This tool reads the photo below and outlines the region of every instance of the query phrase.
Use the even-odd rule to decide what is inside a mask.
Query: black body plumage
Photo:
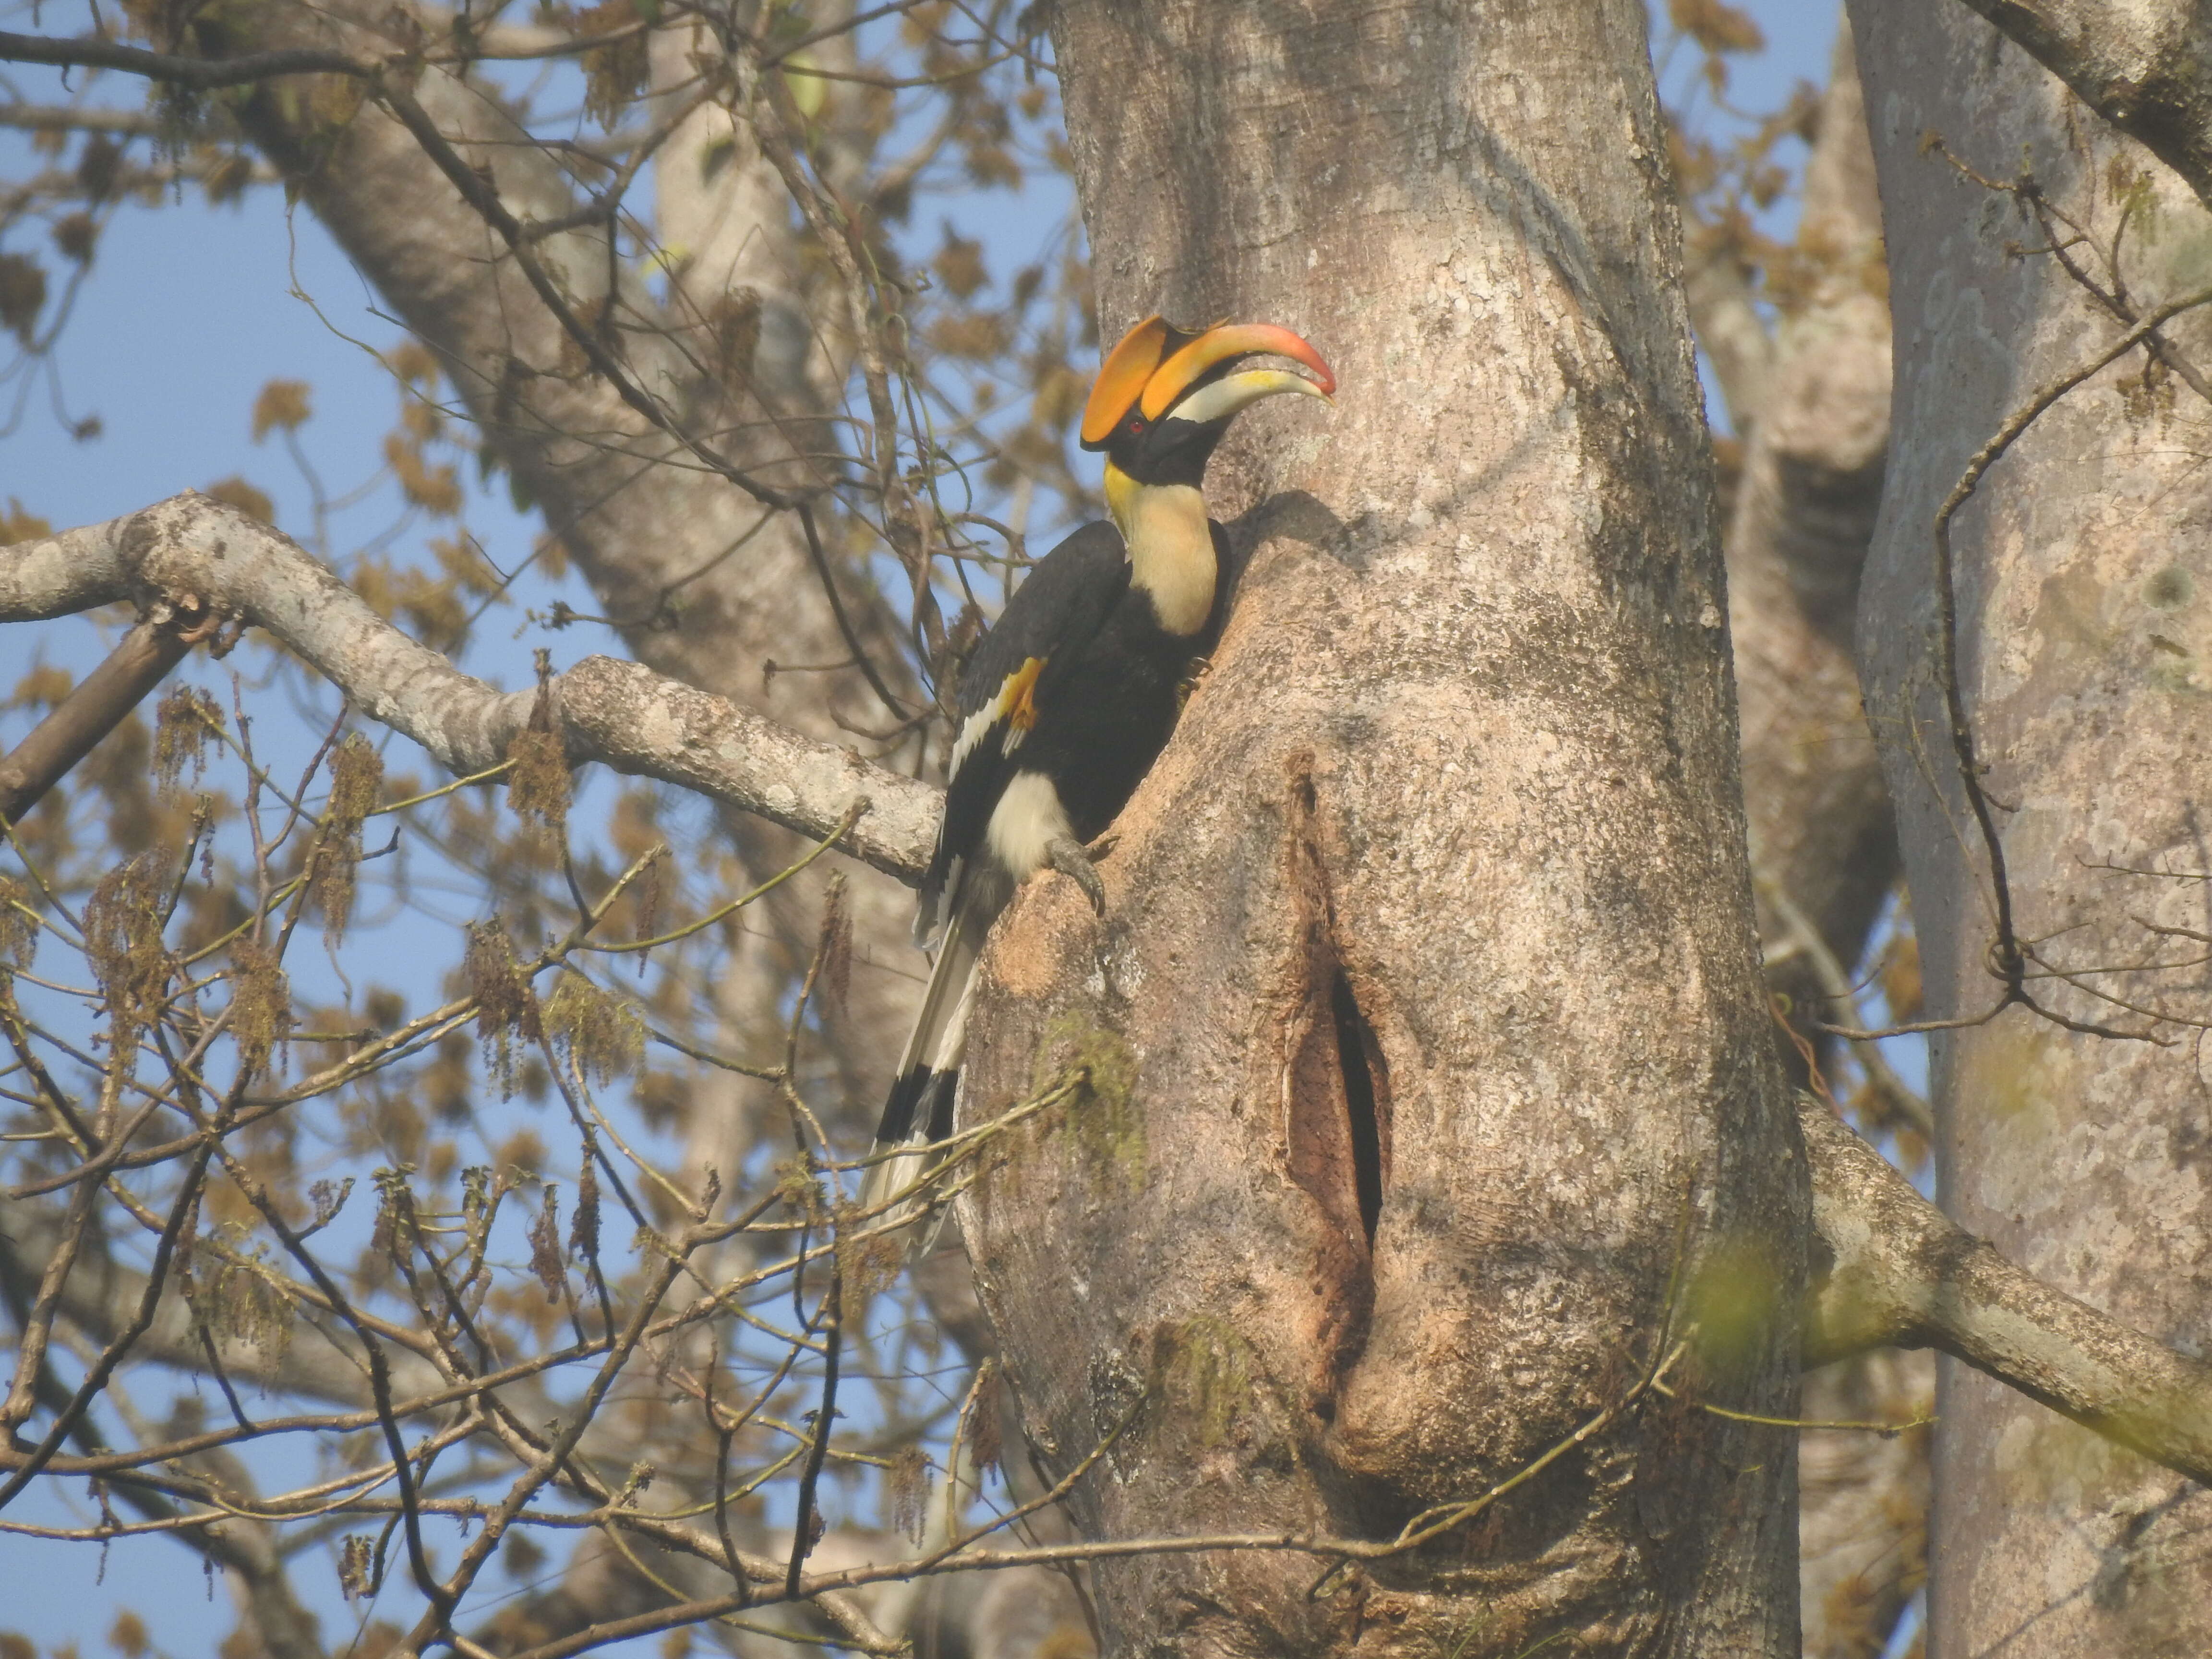
[[[921,943],[941,943],[942,956],[931,988],[931,1002],[965,992],[948,981],[973,966],[953,959],[981,948],[981,936],[1034,866],[1015,868],[992,849],[990,826],[1018,773],[1043,777],[1051,786],[1072,840],[1086,843],[1102,835],[1128,799],[1171,735],[1194,663],[1208,648],[1220,623],[1221,588],[1204,628],[1195,635],[1174,635],[1162,625],[1149,593],[1135,586],[1121,532],[1102,520],[1075,531],[1033,568],[966,665],[957,696],[963,739],[949,784],[939,840],[921,897],[916,930]],[[929,1052],[931,1030],[953,1023],[955,1008],[926,1006],[877,1130],[879,1148],[948,1136],[958,1070],[956,1054]],[[1036,663],[1024,726],[1006,694]],[[1218,526],[1210,526],[1218,571],[1222,550]]]

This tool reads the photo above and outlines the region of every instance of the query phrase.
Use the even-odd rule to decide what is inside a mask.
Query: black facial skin
[[[1147,422],[1134,411],[1123,420],[1106,448],[1110,463],[1132,479],[1146,485],[1184,484],[1200,488],[1210,457],[1234,417],[1203,423],[1182,421],[1170,413],[1158,422]]]

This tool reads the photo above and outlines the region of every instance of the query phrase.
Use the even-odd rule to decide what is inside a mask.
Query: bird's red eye
[[[1125,428],[1126,432],[1132,436],[1141,434],[1145,428],[1145,422],[1141,416],[1133,416],[1129,419]]]

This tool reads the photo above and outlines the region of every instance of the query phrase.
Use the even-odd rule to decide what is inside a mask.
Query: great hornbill
[[[1135,325],[1107,356],[1082,414],[1081,447],[1106,453],[1104,488],[1112,521],[1084,525],[1035,566],[966,664],[957,694],[960,716],[939,834],[917,910],[915,943],[939,952],[877,1132],[877,1150],[912,1149],[872,1166],[863,1200],[871,1207],[892,1199],[927,1171],[928,1144],[949,1136],[977,961],[989,927],[1022,881],[1048,866],[1073,878],[1103,915],[1104,890],[1084,845],[1105,830],[1160,752],[1176,720],[1190,671],[1217,634],[1222,531],[1209,520],[1200,487],[1209,459],[1236,415],[1265,397],[1297,392],[1328,400],[1335,380],[1319,354],[1296,333],[1272,325],[1222,325],[1191,334],[1152,317]],[[1291,358],[1317,377],[1240,364],[1262,355]]]

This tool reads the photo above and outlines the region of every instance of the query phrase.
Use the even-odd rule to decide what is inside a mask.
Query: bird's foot
[[[1210,658],[1200,656],[1192,659],[1177,686],[1177,707],[1179,712],[1186,705],[1212,667]]]
[[[1093,865],[1091,855],[1081,844],[1066,836],[1056,836],[1047,843],[1046,861],[1049,866],[1071,878],[1082,890],[1097,916],[1103,919],[1106,911],[1106,896],[1103,883]]]

